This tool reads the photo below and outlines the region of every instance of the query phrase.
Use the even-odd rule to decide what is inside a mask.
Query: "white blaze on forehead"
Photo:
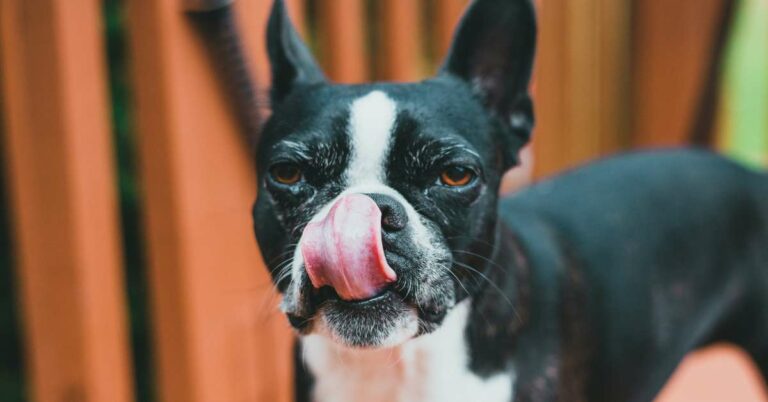
[[[350,107],[350,116],[348,129],[351,141],[351,159],[346,174],[347,184],[350,188],[362,184],[379,183],[384,183],[386,161],[397,116],[397,104],[383,92],[377,90],[355,100]]]
[[[346,189],[317,212],[310,221],[315,222],[323,220],[336,200],[347,194],[371,192],[391,193],[404,204],[415,228],[417,242],[424,247],[429,247],[426,231],[413,207],[398,193],[384,184],[386,177],[385,167],[397,116],[397,104],[381,90],[375,90],[357,99],[350,106],[349,124],[347,128],[351,147],[351,157],[345,173]],[[288,291],[290,296],[283,299],[283,309],[290,312],[294,306],[290,304],[298,300],[301,287],[303,286],[303,257],[300,251],[301,240],[295,249],[293,261],[291,265],[293,281]]]

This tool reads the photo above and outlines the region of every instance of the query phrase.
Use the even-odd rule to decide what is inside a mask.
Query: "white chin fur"
[[[417,335],[419,328],[419,321],[418,316],[415,310],[411,308],[401,317],[397,325],[387,334],[382,334],[382,337],[375,343],[367,347],[355,347],[352,349],[384,349],[398,346],[412,339]],[[344,348],[348,347],[349,342],[330,325],[324,312],[319,312],[317,323],[313,326],[312,331],[310,336],[314,335],[322,337],[335,343],[340,347]]]
[[[451,311],[441,327],[433,333],[414,339],[408,338],[407,326],[398,331],[394,331],[388,339],[396,345],[387,348],[357,349],[345,347],[323,335],[309,335],[301,339],[304,362],[316,380],[311,394],[315,402],[507,402],[513,399],[515,376],[514,371],[501,373],[487,378],[480,378],[469,369],[469,354],[464,336],[471,302],[466,299]]]

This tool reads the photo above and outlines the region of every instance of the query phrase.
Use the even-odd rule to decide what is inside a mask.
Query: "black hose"
[[[251,73],[235,18],[233,7],[227,1],[215,0],[192,0],[187,3],[195,4],[194,11],[187,12],[204,41],[210,58],[215,65],[219,79],[226,91],[237,118],[245,140],[252,152],[258,140],[261,124],[261,120],[256,82]]]

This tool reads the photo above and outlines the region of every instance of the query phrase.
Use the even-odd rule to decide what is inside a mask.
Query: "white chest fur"
[[[381,350],[354,350],[340,346],[323,335],[309,335],[302,340],[305,362],[315,378],[313,397],[314,402],[511,402],[515,375],[509,372],[486,379],[477,376],[468,369],[468,352],[464,337],[470,304],[467,299],[452,310],[441,327],[433,333],[407,342],[397,347]]]

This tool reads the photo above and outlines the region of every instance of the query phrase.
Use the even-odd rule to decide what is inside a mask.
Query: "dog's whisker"
[[[501,297],[508,303],[516,317],[519,322],[522,322],[522,318],[518,312],[514,304],[511,300],[502,289],[497,286],[493,281],[480,271],[466,264],[456,261],[454,263],[478,275],[484,279],[492,288],[496,290]]]
[[[393,359],[391,358],[396,357],[394,360],[389,363],[388,362],[387,368],[391,368],[396,366],[401,363],[404,357],[403,352],[399,353],[395,356],[395,348],[393,348],[389,350],[389,354],[387,360],[391,360]]]
[[[498,246],[478,236],[460,235],[458,236],[452,236],[444,238],[448,241],[462,239],[466,239],[474,243],[478,243],[481,244],[486,245],[492,248],[496,248],[494,247]]]
[[[275,286],[279,287],[281,281],[289,277],[292,273],[292,264],[295,259],[291,258],[282,263],[275,269],[276,275]]]
[[[298,243],[293,243],[284,247],[284,251],[275,256],[267,262],[268,267],[269,266],[277,260],[278,260],[287,255],[294,253],[296,248],[298,247]]]
[[[278,292],[274,287],[270,287],[271,293],[263,298],[257,310],[257,321],[260,325],[265,323],[276,314],[280,311],[274,303],[277,297]]]
[[[280,310],[272,307],[276,305],[277,299],[281,296],[279,289],[282,282],[290,278],[292,273],[291,264],[293,261],[293,257],[281,263],[278,267],[275,268],[276,274],[274,284],[270,288],[271,292],[269,297],[267,297],[261,308],[261,315],[265,315],[267,319],[272,313]]]
[[[512,274],[508,269],[500,265],[496,262],[482,255],[472,252],[465,250],[452,250],[453,253],[465,254],[479,259],[495,268],[496,268],[496,272],[504,276],[508,276]]]
[[[493,267],[498,268],[503,271],[506,271],[506,268],[501,266],[496,262],[482,255],[466,250],[460,250],[456,249],[458,250],[452,250],[452,252],[456,253],[460,253],[472,256],[480,259],[489,264],[495,266]]]
[[[454,273],[453,274],[452,270],[449,268],[445,270],[452,276],[463,289],[466,293],[467,295],[471,295],[471,293],[463,283],[459,277]]]

